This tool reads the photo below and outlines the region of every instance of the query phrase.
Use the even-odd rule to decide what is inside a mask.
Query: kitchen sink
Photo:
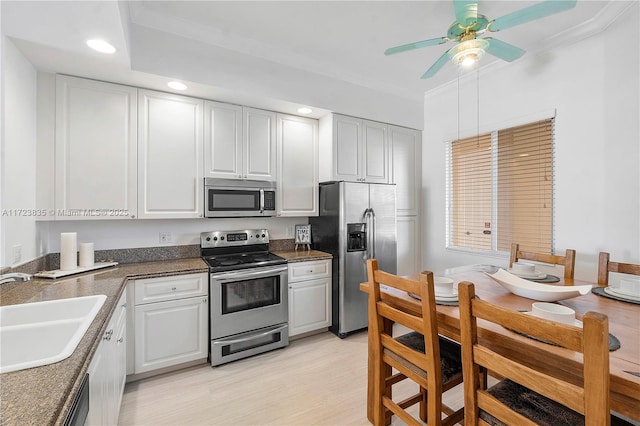
[[[54,363],[63,360],[72,354],[106,300],[106,295],[89,296],[13,305],[0,307],[0,374]]]

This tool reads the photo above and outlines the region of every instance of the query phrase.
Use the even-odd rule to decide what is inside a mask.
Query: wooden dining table
[[[640,305],[603,297],[590,292],[585,295],[559,301],[558,303],[573,308],[579,321],[586,312],[593,311],[607,315],[609,319],[609,333],[619,340],[620,348],[610,351],[610,405],[612,410],[636,421],[640,421]],[[583,368],[581,356],[574,352],[522,336],[495,324],[479,320],[478,325],[479,337],[483,342],[497,350],[517,357],[536,370],[548,373],[557,373],[577,384],[582,384]],[[465,281],[474,283],[477,297],[492,303],[512,310],[529,311],[534,300],[518,296],[512,293],[486,274],[498,269],[484,264],[446,270],[442,275],[452,278],[455,284]],[[438,333],[460,343],[459,307],[453,306],[437,305]],[[413,313],[420,315],[421,311],[420,301],[396,289],[382,288],[382,297]],[[560,281],[553,285],[596,285],[593,283],[560,277]],[[370,421],[373,417],[372,412],[373,389],[368,385],[367,414]],[[368,364],[369,383],[372,383],[373,372],[372,359],[373,352],[370,345]],[[368,293],[368,283],[361,283],[359,289]],[[410,278],[418,279],[418,274]]]

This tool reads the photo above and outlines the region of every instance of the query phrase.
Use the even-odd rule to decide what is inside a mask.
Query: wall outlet
[[[286,231],[287,233],[287,237],[292,238],[294,235],[294,226],[289,226]]]
[[[167,244],[172,242],[172,234],[169,232],[160,232],[159,235],[159,240],[160,244]]]
[[[20,245],[16,245],[12,247],[13,255],[13,264],[16,264],[20,262],[22,258],[21,252],[22,246]]]

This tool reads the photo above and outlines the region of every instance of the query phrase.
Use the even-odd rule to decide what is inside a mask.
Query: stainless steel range
[[[210,332],[211,336],[210,355],[212,367],[214,366],[288,345],[288,277],[286,260],[268,252],[269,235],[266,229],[255,230],[223,231],[201,233],[201,255],[210,267]]]

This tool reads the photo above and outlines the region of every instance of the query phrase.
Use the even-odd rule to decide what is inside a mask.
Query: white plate
[[[511,269],[507,269],[508,272],[519,277],[527,279],[543,279],[547,277],[547,274],[542,272],[537,272],[534,274],[525,274],[516,272]]]
[[[575,319],[574,320],[574,326],[582,328],[583,326],[583,325],[582,321]],[[529,315],[534,316],[538,318],[547,319],[547,318],[542,317],[532,314],[534,313],[530,311],[526,311],[522,313]],[[553,321],[552,319],[551,321]],[[569,325],[568,323],[567,325]]]
[[[488,276],[492,278],[512,293],[522,297],[528,298],[533,300],[551,302],[575,297],[588,294],[591,291],[592,285],[572,286],[561,286],[538,283],[521,278],[510,273],[503,269],[499,269],[495,274],[484,273]]]
[[[640,296],[631,295],[626,293],[621,293],[616,290],[616,288],[608,287],[604,287],[604,292],[605,292],[611,295],[619,298],[626,299],[634,301],[639,301],[640,303]]]
[[[436,301],[444,301],[449,302],[454,301],[458,301],[458,293],[447,296],[444,296],[436,295],[435,298]]]

